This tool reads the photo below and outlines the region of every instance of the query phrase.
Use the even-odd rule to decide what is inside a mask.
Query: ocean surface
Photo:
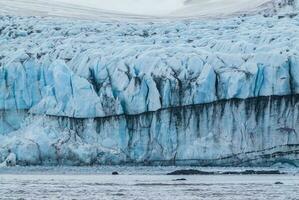
[[[292,200],[299,199],[299,175],[296,169],[290,170],[287,174],[277,175],[188,175],[170,176],[165,174],[178,168],[166,167],[153,168],[145,167],[50,167],[17,167],[15,168],[6,168],[0,169],[0,199],[31,199],[35,200],[44,199],[89,199],[112,200],[116,199],[149,200],[159,199],[168,200],[191,200],[195,199],[216,200],[236,200],[240,199],[245,200],[254,200],[258,199],[267,200],[273,200],[280,199]],[[230,169],[208,168],[204,171],[213,171],[240,170],[242,169]],[[112,171],[117,171],[120,175],[112,175]]]

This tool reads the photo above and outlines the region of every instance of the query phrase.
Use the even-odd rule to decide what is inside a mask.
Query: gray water
[[[120,169],[120,175],[114,176],[107,173],[111,173],[108,167],[96,171],[94,167],[91,171],[86,168],[57,168],[59,169],[51,168],[17,168],[15,169],[0,170],[0,199],[31,199],[35,200],[44,199],[91,199],[110,200],[114,199],[151,200],[155,199],[172,200],[191,200],[195,199],[216,200],[223,200],[240,199],[244,200],[251,199],[273,200],[280,199],[292,200],[299,199],[299,175],[294,173],[279,175],[210,175],[188,176],[169,176],[165,175],[163,170],[144,168],[144,174],[141,169],[136,170],[124,169]],[[185,178],[186,180],[176,181],[180,178]],[[279,181],[284,184],[274,184]]]

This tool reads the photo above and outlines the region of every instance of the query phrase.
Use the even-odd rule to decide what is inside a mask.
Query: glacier
[[[18,165],[91,165],[96,164],[109,165],[126,164],[159,165],[239,166],[268,166],[278,163],[287,163],[298,166],[299,162],[299,23],[298,9],[293,1],[283,1],[286,5],[272,13],[267,9],[263,12],[250,15],[246,14],[217,19],[172,18],[161,20],[103,20],[97,21],[48,17],[4,15],[0,17],[0,164],[13,152]]]

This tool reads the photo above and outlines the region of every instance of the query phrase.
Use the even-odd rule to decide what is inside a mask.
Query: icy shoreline
[[[284,164],[276,164],[276,166],[270,167],[210,167],[182,166],[157,166],[153,167],[145,166],[128,166],[124,165],[116,166],[83,166],[79,167],[67,166],[21,166],[0,168],[0,175],[10,174],[15,175],[63,175],[61,174],[70,175],[112,175],[112,172],[117,172],[121,175],[166,175],[171,172],[178,170],[191,169],[209,172],[218,172],[222,173],[229,172],[241,172],[246,170],[265,171],[272,171],[277,170],[285,174],[281,174],[271,175],[274,176],[295,175],[299,175],[299,168],[292,166]],[[217,174],[213,176],[223,176],[222,174],[217,175]],[[250,176],[255,176],[254,174]]]

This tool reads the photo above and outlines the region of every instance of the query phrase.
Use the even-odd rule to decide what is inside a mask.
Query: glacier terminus
[[[147,17],[139,19],[132,17],[128,20],[94,20],[48,16],[35,16],[6,14],[0,15],[0,162],[14,162],[18,165],[122,165],[130,164],[153,165],[241,166],[271,166],[277,163],[286,163],[295,166],[299,166],[299,25],[298,2],[291,0],[282,0],[267,2],[259,7],[260,11],[213,18],[189,18],[182,17],[156,18],[150,21]]]

